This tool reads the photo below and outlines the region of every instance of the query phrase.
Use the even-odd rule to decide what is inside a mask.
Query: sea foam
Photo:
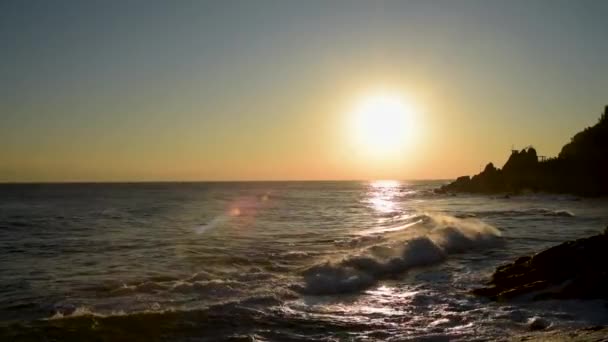
[[[425,228],[419,236],[409,236],[403,241],[391,241],[391,245],[376,245],[346,256],[338,262],[327,262],[311,267],[303,272],[304,284],[296,289],[302,294],[323,295],[356,292],[372,286],[382,279],[388,278],[414,268],[438,263],[446,259],[449,255],[464,252],[472,249],[492,246],[499,242],[501,234],[497,228],[475,218],[461,219],[445,215],[434,214],[426,215],[420,224]],[[393,247],[396,242],[398,247]]]

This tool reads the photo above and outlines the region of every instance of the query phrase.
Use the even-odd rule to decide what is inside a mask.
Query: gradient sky
[[[486,1],[359,1],[351,0],[337,1],[16,1],[0,2],[0,181],[282,180],[287,179],[438,179],[473,173],[491,160],[501,167],[513,146],[534,145],[541,155],[555,155],[576,131],[595,123],[608,100],[608,1]],[[399,90],[421,109],[416,118],[417,137],[401,156],[385,160],[366,159],[348,146],[348,110],[363,94],[378,87]]]

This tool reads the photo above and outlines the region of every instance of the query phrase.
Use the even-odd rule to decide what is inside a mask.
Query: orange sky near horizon
[[[176,6],[160,3],[102,6],[93,2],[15,3],[0,5],[0,39],[6,43],[0,63],[0,182],[131,181],[445,179],[476,173],[489,162],[501,167],[513,147],[535,146],[540,155],[555,156],[573,134],[595,123],[607,102],[608,72],[605,63],[608,50],[607,2],[595,1],[480,2],[464,0],[439,2],[346,1],[203,3]],[[400,120],[389,117],[371,132],[356,133],[357,105],[380,90],[417,108],[406,115],[403,137],[394,136]],[[381,147],[376,140],[398,141],[395,147]],[[363,126],[376,126],[369,118]]]

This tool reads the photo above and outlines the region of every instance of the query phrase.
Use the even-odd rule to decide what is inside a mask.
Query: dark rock
[[[505,340],[509,341],[528,342],[588,342],[593,341],[598,342],[603,341],[603,342],[607,341],[608,331],[608,327],[604,326],[595,326],[579,329],[566,328],[545,330],[547,329],[535,330],[531,323],[530,326],[531,332],[520,335],[512,336]]]
[[[586,238],[566,242],[541,252],[533,256],[521,257],[509,264],[497,267],[487,287],[475,289],[473,293],[496,300],[508,299],[524,295],[531,295],[533,299],[547,299],[551,298],[574,299],[590,299],[599,298],[608,299],[608,262],[608,239],[608,226],[604,233]]]
[[[542,330],[547,328],[552,324],[546,320],[539,317],[533,317],[528,323],[529,328],[533,331]]]

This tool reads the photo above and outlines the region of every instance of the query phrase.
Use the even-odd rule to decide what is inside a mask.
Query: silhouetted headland
[[[472,177],[466,176],[459,177],[455,181],[436,190],[440,193],[466,192],[473,193],[518,193],[530,191],[536,192],[566,193],[584,196],[604,196],[608,194],[608,105],[596,124],[583,130],[572,137],[570,142],[562,147],[561,151],[557,157],[547,159],[539,157],[534,147],[528,147],[520,151],[514,150],[502,169],[496,168],[492,163],[488,164],[482,172]]]

